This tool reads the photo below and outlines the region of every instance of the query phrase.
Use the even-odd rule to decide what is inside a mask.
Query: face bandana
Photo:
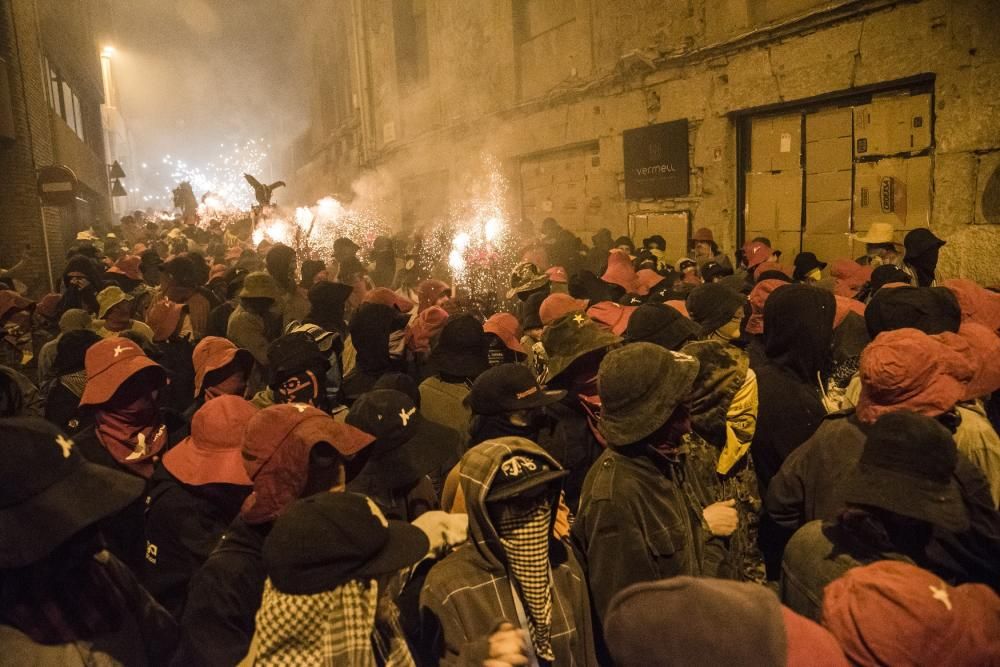
[[[552,606],[552,583],[550,579],[549,542],[553,510],[548,496],[543,494],[530,508],[521,509],[511,505],[504,506],[496,525],[500,541],[505,551],[513,577],[519,586],[527,611],[529,629],[536,654],[549,661],[555,660],[550,637]]]
[[[154,463],[167,443],[167,430],[161,419],[155,400],[155,394],[146,394],[125,405],[108,405],[104,410],[98,410],[95,417],[97,437],[106,450],[121,464],[131,469],[147,479],[152,475]]]
[[[288,377],[277,386],[275,393],[275,400],[279,403],[303,403],[316,406],[319,398],[324,393],[319,379],[313,371],[307,370]]]
[[[242,370],[238,370],[214,385],[205,388],[205,393],[206,401],[224,395],[230,395],[243,396],[246,390],[246,373]]]

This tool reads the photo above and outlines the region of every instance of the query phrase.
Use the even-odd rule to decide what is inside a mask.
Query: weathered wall
[[[421,85],[400,90],[396,77],[391,0],[365,4],[366,55],[372,88],[371,162],[389,170],[402,182],[419,182],[420,175],[449,169],[451,198],[461,197],[460,178],[481,169],[481,152],[495,153],[514,180],[512,201],[534,219],[544,214],[568,221],[582,236],[602,225],[623,233],[630,213],[690,210],[693,227],[708,226],[731,252],[736,240],[736,129],[730,113],[930,73],[934,75],[934,132],[931,228],[949,242],[941,254],[942,271],[1000,284],[1000,225],[989,224],[982,208],[982,193],[1000,160],[1000,44],[995,32],[1000,22],[1000,4],[992,0],[831,1],[803,0],[575,0],[575,20],[560,27],[547,45],[552,59],[538,59],[535,46],[530,59],[537,67],[527,72],[513,14],[525,6],[524,0],[460,3],[427,0],[430,75]],[[691,196],[660,201],[628,202],[623,197],[622,130],[680,118],[689,118]],[[598,169],[578,154],[596,143]],[[530,173],[524,194],[520,182],[525,163]],[[549,177],[550,196],[538,183]],[[539,80],[549,87],[538,94]]]

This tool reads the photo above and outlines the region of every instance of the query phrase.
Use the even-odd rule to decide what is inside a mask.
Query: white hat
[[[94,241],[98,239],[98,238],[93,231],[88,229],[77,233],[76,238],[77,241]]]
[[[854,240],[867,244],[875,244],[896,243],[894,239],[894,228],[891,223],[877,222],[871,224],[866,236],[855,236]]]

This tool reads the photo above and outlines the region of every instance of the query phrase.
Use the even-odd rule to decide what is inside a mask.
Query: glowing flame
[[[252,238],[253,246],[256,247],[260,245],[264,241],[265,230],[261,227],[257,227],[252,234]]]
[[[453,247],[453,251],[456,251],[460,253],[465,251],[470,246],[471,238],[469,234],[465,232],[459,232],[454,238],[452,243]]]
[[[498,217],[492,217],[485,221],[483,232],[485,238],[488,242],[493,243],[497,241],[501,234],[503,229],[503,223]]]
[[[331,197],[324,197],[317,202],[317,214],[321,220],[332,220],[339,217],[343,211],[343,206],[335,199]]]
[[[449,266],[456,274],[460,274],[465,271],[466,263],[465,258],[460,250],[454,247],[449,254],[448,261]]]
[[[291,231],[287,222],[278,218],[267,225],[266,234],[273,243],[288,244],[291,236]]]
[[[304,234],[310,231],[314,216],[313,212],[307,207],[297,207],[295,213],[295,219],[296,223]]]

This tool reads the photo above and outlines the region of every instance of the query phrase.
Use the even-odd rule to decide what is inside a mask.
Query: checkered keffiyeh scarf
[[[497,530],[513,575],[520,587],[526,605],[530,635],[537,655],[542,658],[551,661],[555,660],[550,638],[552,607],[552,590],[550,578],[549,545],[549,534],[551,529],[552,507],[547,503],[543,503],[527,514],[506,514],[499,519]]]
[[[392,667],[415,667],[401,630],[391,637],[381,637],[375,631],[375,621],[378,598],[378,587],[375,581],[350,581],[332,590],[312,595],[292,595],[279,592],[268,579],[265,584],[261,607],[256,620],[259,647],[255,661],[257,665],[321,667],[374,667],[379,663]]]

